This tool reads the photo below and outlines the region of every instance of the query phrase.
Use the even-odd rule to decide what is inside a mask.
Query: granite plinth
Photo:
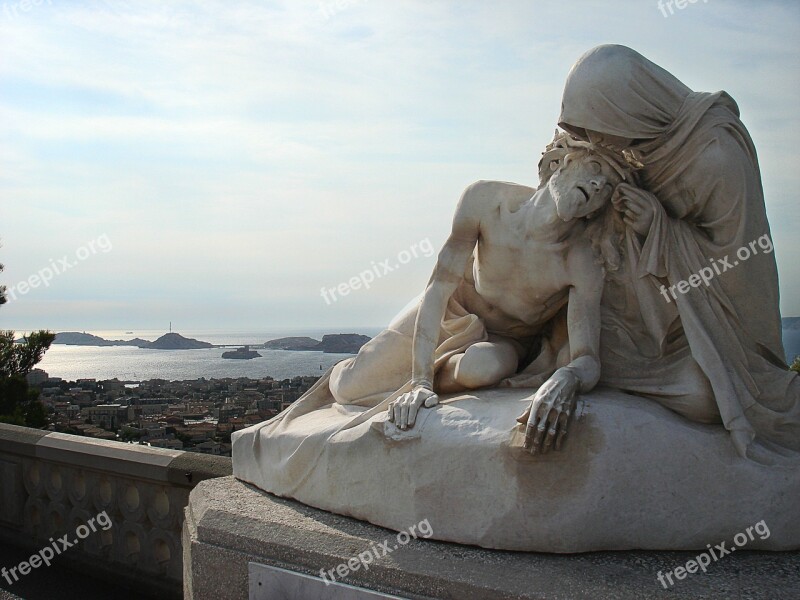
[[[696,552],[602,552],[567,555],[499,551],[428,540],[415,539],[371,564],[369,570],[360,569],[343,578],[344,583],[406,598],[440,598],[464,600],[557,599],[628,600],[668,598],[672,600],[689,599],[745,598],[757,600],[800,598],[800,552],[756,552],[741,550],[714,563],[705,574],[690,575],[667,590],[657,580],[658,571],[667,572],[695,557]],[[329,570],[386,541],[395,544],[396,532],[267,494],[229,476],[200,483],[192,492],[184,528],[185,596],[186,600],[248,599],[248,564],[254,562],[319,577],[321,569]]]

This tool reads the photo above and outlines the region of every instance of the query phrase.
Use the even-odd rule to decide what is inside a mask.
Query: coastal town
[[[41,369],[34,369],[27,377],[29,385],[39,391],[39,398],[48,414],[48,430],[100,439],[222,456],[231,456],[231,436],[233,432],[272,418],[296,400],[317,381],[318,377],[307,376],[281,380],[266,377],[259,379],[235,378],[170,381],[158,379],[138,382],[86,379],[67,381],[49,375]]]

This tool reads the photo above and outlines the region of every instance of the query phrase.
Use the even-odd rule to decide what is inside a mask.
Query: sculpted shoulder
[[[481,211],[499,206],[507,203],[512,210],[518,205],[527,200],[535,193],[536,189],[529,186],[509,182],[490,180],[479,180],[468,186],[462,195],[460,206],[462,210]]]

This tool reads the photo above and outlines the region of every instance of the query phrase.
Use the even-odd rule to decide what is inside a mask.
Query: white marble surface
[[[503,549],[554,552],[639,549],[700,550],[732,537],[764,519],[771,536],[749,542],[748,549],[786,550],[800,547],[800,464],[766,467],[738,456],[722,426],[695,424],[649,400],[604,389],[581,396],[573,428],[562,452],[532,456],[523,449],[521,429],[507,426],[529,401],[524,390],[489,390],[443,398],[440,405],[424,412],[414,429],[401,431],[387,421],[385,410],[353,427],[338,429],[365,408],[351,407],[345,414],[337,404],[299,416],[278,436],[268,429],[253,428],[239,432],[234,449],[234,475],[263,489],[326,510],[362,519],[397,531],[428,518],[437,539]],[[253,461],[253,448],[269,460]]]

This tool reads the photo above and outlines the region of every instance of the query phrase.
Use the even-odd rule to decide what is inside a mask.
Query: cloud
[[[484,178],[535,183],[538,156],[554,131],[564,79],[574,59],[591,46],[612,41],[631,45],[700,90],[728,89],[737,99],[760,152],[787,314],[800,314],[800,276],[790,258],[796,253],[797,119],[795,99],[800,91],[798,30],[800,15],[794,3],[698,2],[665,19],[653,3],[578,1],[570,3],[447,1],[354,1],[326,14],[324,2],[98,2],[45,2],[17,15],[0,14],[0,183],[2,256],[6,282],[22,279],[45,263],[106,232],[114,241],[114,251],[41,293],[2,311],[8,321],[24,329],[52,319],[51,308],[65,302],[54,327],[81,328],[102,315],[101,327],[114,327],[137,315],[143,321],[186,306],[194,327],[301,325],[381,325],[424,286],[432,263],[423,261],[400,271],[371,290],[326,308],[318,298],[319,288],[346,279],[371,261],[385,258],[426,237],[439,247],[447,236],[455,203],[466,184]],[[94,297],[107,304],[101,312],[89,302]]]

